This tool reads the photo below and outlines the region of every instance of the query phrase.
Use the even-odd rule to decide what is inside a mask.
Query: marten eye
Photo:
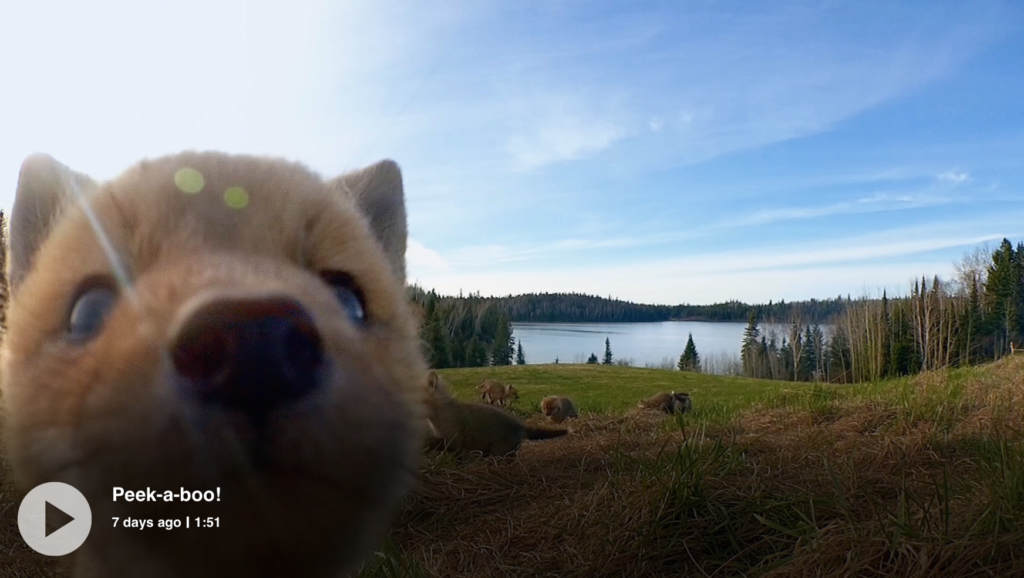
[[[350,274],[338,271],[323,271],[320,276],[332,287],[339,302],[352,321],[361,324],[365,323],[365,301],[359,288]]]
[[[80,291],[71,309],[67,327],[67,335],[76,340],[88,340],[95,336],[101,330],[106,319],[118,299],[115,291],[106,285],[92,285]]]

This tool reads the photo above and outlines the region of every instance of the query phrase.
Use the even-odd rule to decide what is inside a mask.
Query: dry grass
[[[1024,576],[1024,448],[1021,444],[1024,386],[1024,358],[978,369],[932,373],[878,387],[823,388],[781,394],[725,423],[684,423],[652,414],[621,417],[590,415],[576,423],[572,437],[526,444],[515,461],[484,460],[456,463],[444,455],[429,458],[420,488],[408,501],[377,567],[365,569],[364,576],[741,576],[906,576],[911,577]]]
[[[425,461],[421,487],[408,498],[384,549],[362,576],[637,576],[670,575],[705,577],[762,576],[901,576],[929,578],[1024,575],[1024,356],[985,367],[926,374],[910,379],[850,387],[782,388],[745,411],[721,413],[707,407],[683,419],[633,411],[623,415],[585,413],[566,438],[526,443],[516,459],[457,460],[448,455],[432,455]],[[16,501],[5,469],[0,474],[0,576],[54,576],[53,563],[23,547],[16,529]]]

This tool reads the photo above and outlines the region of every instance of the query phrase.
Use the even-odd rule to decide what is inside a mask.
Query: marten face
[[[3,355],[3,391],[7,404],[7,439],[16,475],[25,488],[54,479],[74,485],[88,497],[97,520],[118,516],[219,515],[223,526],[199,540],[161,534],[152,540],[98,523],[89,539],[101,564],[127,559],[125,542],[138,543],[139,558],[192,575],[225,573],[263,575],[275,568],[316,575],[353,569],[381,536],[401,495],[412,486],[423,433],[423,364],[414,320],[407,309],[404,280],[404,220],[400,177],[391,163],[327,183],[298,165],[273,160],[191,153],[141,163],[109,183],[57,181],[63,166],[34,157],[24,166],[11,226],[13,288]],[[111,488],[220,490],[221,502],[213,504],[114,503]],[[48,204],[55,207],[48,220],[35,218]]]

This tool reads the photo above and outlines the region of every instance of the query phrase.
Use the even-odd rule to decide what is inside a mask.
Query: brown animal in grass
[[[542,440],[566,435],[569,431],[537,428],[526,425],[520,419],[498,408],[478,402],[474,403],[464,402],[452,397],[443,379],[435,370],[428,373],[429,409],[428,414],[429,430],[428,447],[438,448],[442,447],[457,453],[479,452],[487,456],[501,456],[515,453],[520,447],[523,440]]]
[[[496,403],[501,406],[505,406],[507,401],[520,399],[517,389],[513,386],[504,384],[492,379],[485,379],[476,387],[481,393],[481,399],[492,405]]]
[[[688,393],[665,392],[661,392],[638,403],[638,407],[645,409],[659,410],[669,414],[684,413],[692,409],[692,403]]]
[[[554,423],[560,423],[567,419],[579,417],[574,405],[570,398],[562,396],[547,396],[541,400],[541,409],[545,416],[547,416],[548,420]]]
[[[670,413],[685,413],[692,410],[692,401],[688,393],[673,393],[673,411]]]
[[[342,576],[357,569],[382,540],[402,496],[414,485],[425,428],[424,362],[405,290],[406,217],[400,169],[390,160],[327,181],[299,164],[268,158],[192,152],[140,162],[110,182],[96,182],[44,155],[31,156],[22,165],[10,226],[8,329],[2,350],[2,391],[5,404],[5,447],[19,485],[25,491],[43,482],[62,481],[79,489],[90,502],[94,522],[87,542],[70,557],[76,577]],[[112,501],[112,486],[133,490],[221,490],[216,503]],[[219,529],[160,532],[115,528],[112,519],[180,519],[186,516],[218,517]]]

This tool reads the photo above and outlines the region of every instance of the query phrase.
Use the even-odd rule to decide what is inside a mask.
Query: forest
[[[783,301],[751,305],[734,301],[712,305],[650,305],[580,294],[531,294],[505,297],[443,296],[416,286],[410,288],[411,299],[424,310],[422,333],[429,361],[436,368],[511,364],[522,360],[522,349],[514,338],[511,322],[627,322],[681,320],[722,321],[747,320],[741,355],[743,375],[756,378],[841,383],[868,381],[944,367],[969,365],[997,359],[1011,352],[1024,336],[1024,243],[1013,244],[1007,238],[994,250],[979,246],[956,264],[954,278],[922,277],[910,284],[908,294],[834,298],[787,303]],[[699,353],[688,344],[678,368],[700,371]],[[779,323],[789,327],[785,332],[777,330]]]
[[[684,321],[745,321],[752,310],[761,319],[803,319],[825,322],[844,310],[849,297],[788,303],[783,301],[759,305],[750,305],[735,301],[707,306],[685,305],[668,306],[639,304],[622,300],[570,293],[532,294],[502,297],[483,297],[479,294],[444,296],[414,285],[409,288],[412,301],[422,307],[424,318],[422,333],[430,363],[436,368],[512,364],[520,357],[521,348],[512,335],[511,322],[635,322]]]
[[[760,318],[786,319],[796,317],[822,323],[843,310],[845,301],[842,297],[787,303],[783,301],[752,305],[734,301],[710,305],[646,305],[623,300],[574,293],[545,293],[483,298],[477,294],[466,297],[435,297],[443,300],[470,299],[475,305],[498,308],[506,313],[512,322],[648,322],[671,321],[746,321],[751,310],[755,310]],[[413,287],[413,296],[419,301],[426,297],[422,288]]]

